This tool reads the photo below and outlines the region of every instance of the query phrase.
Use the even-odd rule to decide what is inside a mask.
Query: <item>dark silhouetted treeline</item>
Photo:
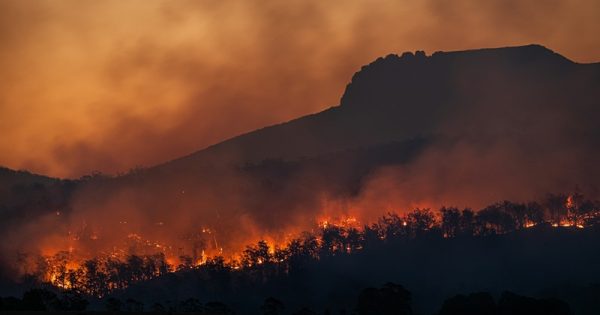
[[[93,296],[104,296],[115,290],[122,290],[134,283],[146,281],[163,276],[172,271],[197,270],[219,279],[242,276],[245,280],[262,283],[272,278],[302,270],[308,263],[320,261],[334,256],[351,255],[361,250],[421,239],[473,238],[507,234],[526,229],[562,228],[578,230],[597,226],[600,215],[598,203],[584,199],[580,194],[558,195],[550,194],[543,202],[515,203],[507,201],[496,203],[476,212],[469,209],[443,207],[437,213],[428,209],[416,209],[404,215],[390,213],[371,225],[358,226],[342,222],[331,222],[321,225],[317,232],[305,233],[302,237],[291,240],[286,246],[273,246],[264,241],[248,246],[243,252],[239,260],[226,260],[220,256],[205,259],[200,265],[191,256],[181,255],[179,266],[169,265],[162,253],[151,255],[130,255],[122,259],[111,257],[99,257],[82,262],[77,269],[69,269],[69,252],[60,252],[51,257],[37,259],[37,268],[30,277],[44,279],[51,275],[51,284]]]
[[[600,310],[600,306],[592,303],[600,297],[600,290],[592,284],[600,282],[600,275],[595,267],[600,261],[596,246],[600,233],[596,202],[586,200],[578,194],[568,195],[548,195],[544,201],[523,204],[505,201],[491,205],[479,211],[445,207],[436,212],[426,209],[416,209],[404,215],[390,213],[372,224],[363,226],[347,221],[323,223],[316,231],[291,240],[286,246],[273,246],[264,241],[248,246],[238,260],[230,261],[219,256],[205,259],[198,265],[189,257],[182,257],[178,266],[168,265],[164,255],[130,255],[123,259],[100,257],[82,262],[76,270],[68,269],[68,253],[61,253],[41,261],[36,275],[29,278],[40,279],[45,275],[52,274],[52,284],[57,292],[71,292],[109,309],[183,311],[209,307],[227,310],[257,306],[267,296],[282,297],[264,304],[264,309],[277,310],[286,305],[286,314],[306,307],[305,314],[311,308],[352,311],[351,305],[362,300],[365,308],[386,307],[385,297],[393,295],[398,302],[409,298],[404,289],[391,285],[359,292],[362,288],[390,280],[404,285],[416,294],[412,303],[429,314],[435,310],[432,305],[457,292],[490,288],[497,295],[499,290],[509,290],[534,295],[548,289],[542,296],[567,297],[577,314],[591,314],[587,309]],[[503,295],[497,304],[484,302],[476,296],[456,296],[441,307],[442,314],[450,314],[457,309],[489,306],[501,315],[514,301],[538,308],[555,300],[519,300],[510,295]],[[569,281],[573,287],[561,291],[564,281]],[[206,301],[221,301],[226,304],[213,303],[209,305]],[[53,302],[47,305],[71,305]]]
[[[464,295],[460,294],[445,300],[436,315],[571,315],[569,304],[555,298],[538,299],[504,291],[496,302],[491,294],[486,292],[481,292]],[[340,314],[367,315],[410,315],[414,314],[412,306],[411,293],[402,286],[394,283],[387,283],[379,288],[368,287],[362,290],[356,299],[354,308],[341,311]],[[147,306],[141,302],[128,297],[125,301],[112,297],[104,300],[103,309],[97,309],[93,311],[120,312],[188,313],[212,315],[232,315],[237,313],[221,302],[210,302],[202,303],[198,298],[190,298],[180,301],[166,301],[164,304],[157,302]],[[85,311],[90,303],[80,295],[71,291],[63,292],[60,297],[51,290],[37,288],[25,292],[21,299],[13,297],[0,298],[0,311]],[[241,313],[272,315],[295,314],[332,314],[328,309],[316,311],[306,307],[302,307],[296,310],[286,310],[286,306],[282,301],[269,296],[256,311],[247,310]]]

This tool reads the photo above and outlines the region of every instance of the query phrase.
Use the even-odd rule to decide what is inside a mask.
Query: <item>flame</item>
[[[574,202],[573,195],[569,195],[566,200],[566,201],[565,205],[567,209],[573,208],[574,206]]]
[[[81,286],[87,275],[86,263],[92,258],[104,263],[110,260],[125,263],[133,255],[144,258],[163,254],[165,266],[161,272],[155,271],[151,276],[160,276],[162,272],[173,272],[187,268],[200,268],[214,261],[215,257],[220,256],[230,269],[236,270],[249,267],[247,263],[242,263],[245,243],[233,248],[229,242],[218,243],[217,236],[224,237],[219,230],[212,226],[199,226],[192,229],[194,232],[179,240],[166,239],[134,229],[137,223],[132,220],[126,221],[122,218],[116,225],[120,230],[121,243],[116,242],[101,230],[93,230],[93,224],[84,224],[80,230],[70,227],[60,240],[54,239],[46,241],[40,249],[40,257],[44,257],[47,267],[39,278],[43,281],[48,282],[59,288],[68,289],[89,290]],[[350,233],[364,233],[364,226],[375,226],[380,223],[367,222],[373,225],[364,225],[358,217],[348,213],[347,208],[344,214],[334,215],[335,211],[330,211],[328,215],[317,216],[309,233],[314,236],[314,240],[320,247],[325,241],[322,233],[329,230],[347,239]],[[587,211],[585,215],[578,215],[578,205],[572,195],[564,200],[564,206],[568,209],[568,213],[549,221],[536,221],[526,218],[522,224],[522,228],[530,228],[542,224],[549,224],[553,227],[584,229],[591,222],[600,218],[600,210]],[[285,253],[291,241],[300,236],[303,230],[292,230],[276,235],[257,234],[244,241],[255,245],[260,240],[265,240],[267,245],[268,261],[261,257],[254,260],[253,265],[263,265],[269,263],[285,263],[287,257]],[[330,244],[330,250],[337,254],[350,254],[362,249],[361,245],[337,240]],[[389,216],[400,227],[412,226],[410,214],[400,215],[389,212]],[[122,288],[130,283],[108,282],[106,284],[108,291]],[[164,226],[165,222],[156,220],[151,223],[154,229]],[[386,236],[378,232],[375,237],[384,241]],[[131,281],[139,281],[147,279],[137,277]],[[439,223],[441,218],[439,214],[435,219]],[[449,238],[454,237],[445,233],[444,237]],[[95,292],[96,296],[106,293]],[[36,268],[29,266],[28,271]],[[110,239],[112,243],[106,244]]]
[[[338,227],[343,228],[356,227],[360,227],[360,221],[354,216],[343,216],[341,217],[328,217],[317,220],[317,224],[320,228],[325,229],[329,227]]]

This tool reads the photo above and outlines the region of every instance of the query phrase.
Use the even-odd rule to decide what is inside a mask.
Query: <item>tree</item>
[[[178,270],[186,269],[190,269],[194,267],[194,262],[192,257],[188,255],[180,255],[179,258],[180,263],[177,267]]]
[[[461,214],[460,221],[460,234],[464,236],[473,236],[475,233],[475,227],[476,223],[475,219],[475,215],[474,211],[468,208],[464,209],[463,209]]]
[[[363,235],[362,237],[363,247],[369,248],[374,247],[381,243],[382,243],[382,239],[384,236],[379,225],[377,224],[370,225],[372,226],[365,225],[363,229]]]
[[[140,281],[144,280],[144,276],[143,272],[144,268],[144,259],[136,255],[131,255],[127,257],[126,264],[128,273],[127,276],[128,282],[133,282]]]
[[[286,248],[281,248],[278,246],[276,246],[274,252],[272,256],[273,261],[276,263],[277,267],[277,273],[279,274],[288,272],[288,263],[290,256],[290,251]]]
[[[108,277],[101,267],[101,262],[97,259],[86,260],[83,264],[84,284],[83,282],[82,286],[86,293],[96,296],[105,296],[108,292],[106,282],[107,284]]]
[[[442,219],[441,225],[442,235],[445,237],[456,237],[460,232],[460,223],[461,215],[460,211],[456,208],[450,207],[451,208],[441,207],[440,211]]]
[[[526,216],[527,220],[534,224],[540,224],[544,222],[544,210],[542,206],[538,203],[536,202],[529,202],[526,206]]]
[[[269,248],[267,242],[261,239],[256,246],[247,246],[242,255],[242,264],[248,267],[254,267],[271,262],[272,258],[269,252]]]
[[[344,229],[340,227],[333,225],[329,225],[321,229],[321,242],[322,240],[321,249],[321,257],[331,256],[337,254],[335,253],[344,251]]]
[[[560,224],[561,220],[567,217],[568,211],[566,205],[568,196],[564,194],[548,194],[544,201],[544,205],[548,211],[549,217],[552,223],[556,224]]]
[[[527,213],[527,206],[523,204],[510,202],[511,201],[505,201],[498,205],[500,206],[505,213],[511,216],[514,223],[510,225],[510,228],[520,229],[524,228],[528,220]]]
[[[423,209],[418,208],[408,214],[406,218],[407,225],[410,231],[410,235],[413,237],[418,237],[424,235],[426,232],[431,230],[434,226],[436,222],[435,220],[435,216],[429,208]]]
[[[382,232],[382,236],[386,241],[390,241],[401,238],[407,235],[407,224],[405,220],[399,217],[399,215],[391,213],[387,213],[389,214],[380,218],[378,222],[378,226]]]
[[[516,228],[516,223],[512,216],[506,211],[504,203],[496,203],[485,208],[479,211],[476,216],[476,222],[479,235],[487,235],[502,234],[514,231]]]
[[[348,228],[347,231],[345,241],[345,248],[344,248],[347,253],[351,253],[357,250],[362,248],[362,235],[361,233],[358,229],[354,228]]]

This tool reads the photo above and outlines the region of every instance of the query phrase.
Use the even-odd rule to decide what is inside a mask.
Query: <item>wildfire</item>
[[[568,208],[569,209],[574,207],[574,204],[573,195],[569,195],[566,200],[566,205],[565,203],[566,208]]]
[[[200,225],[178,239],[160,240],[148,238],[148,232],[130,230],[137,222],[117,221],[121,230],[120,241],[113,236],[102,234],[102,229],[94,229],[92,225],[84,225],[82,230],[72,229],[65,233],[63,243],[56,242],[50,247],[41,249],[40,254],[44,259],[44,264],[35,275],[43,281],[48,282],[59,288],[80,290],[99,297],[113,290],[122,289],[136,281],[142,281],[180,270],[198,268],[213,264],[226,264],[231,271],[273,264],[285,265],[293,252],[304,245],[293,242],[298,240],[299,232],[279,234],[277,238],[272,235],[261,235],[259,246],[248,246],[245,252],[240,245],[234,248],[224,240],[222,244],[217,243],[217,236],[223,237],[215,227]],[[312,229],[307,229],[312,246],[319,249],[307,254],[311,257],[318,257],[319,253],[329,253],[333,255],[346,255],[362,250],[365,242],[374,240],[383,241],[391,237],[418,237],[420,232],[435,233],[439,230],[445,239],[459,236],[458,226],[448,229],[443,226],[441,213],[433,213],[428,209],[417,211],[403,215],[390,213],[371,225],[363,225],[355,215],[319,216]],[[554,208],[547,206],[541,214],[517,217],[513,212],[515,224],[512,228],[498,227],[494,221],[478,223],[475,219],[469,224],[480,224],[479,228],[468,230],[473,235],[486,235],[492,228],[494,233],[508,233],[517,227],[530,228],[540,225],[558,228],[570,228],[581,229],[599,223],[600,213],[595,207],[581,208],[581,199],[571,195],[556,200]],[[86,282],[95,281],[98,273],[104,276],[98,287],[89,286]],[[164,231],[164,221],[152,221],[151,225]],[[36,261],[31,263],[27,270],[35,269]],[[145,271],[141,274],[136,273],[135,268]],[[104,244],[109,240],[114,243]],[[251,238],[254,242],[260,239]],[[55,215],[61,215],[58,210]]]
[[[359,227],[360,223],[356,217],[352,216],[348,216],[346,217],[340,217],[342,218],[337,217],[333,218],[329,217],[324,219],[317,220],[317,224],[320,228],[325,229],[332,226],[339,227],[347,228],[350,227]]]

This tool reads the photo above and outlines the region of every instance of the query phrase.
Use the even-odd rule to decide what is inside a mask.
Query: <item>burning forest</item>
[[[173,273],[194,270],[203,271],[217,269],[233,273],[247,273],[262,277],[286,274],[306,260],[315,261],[336,255],[351,255],[378,244],[409,241],[420,237],[455,238],[479,238],[514,233],[527,229],[596,229],[600,227],[600,202],[586,199],[580,193],[570,194],[551,194],[539,202],[515,203],[507,201],[495,203],[476,211],[467,208],[443,207],[436,211],[418,208],[408,212],[389,212],[374,222],[365,222],[352,215],[316,218],[312,229],[299,234],[286,233],[287,237],[283,239],[265,237],[253,244],[241,244],[235,248],[245,248],[237,252],[219,247],[219,232],[208,228],[198,228],[196,233],[182,235],[178,243],[159,242],[134,233],[128,234],[121,244],[112,246],[110,251],[86,252],[84,248],[94,248],[88,244],[103,243],[103,236],[92,232],[85,225],[80,231],[70,232],[64,236],[69,247],[48,249],[42,248],[39,253],[21,253],[19,259],[20,277],[39,284],[47,284],[62,290],[71,290],[87,295],[101,298],[136,283],[147,281]],[[158,221],[157,226],[163,227],[164,223]],[[115,223],[123,225],[128,223],[120,221]]]
[[[457,315],[477,308],[476,314],[546,314],[600,314],[600,255],[597,250],[600,226],[600,63],[579,63],[539,44],[438,52],[440,48],[499,45],[482,39],[499,31],[502,45],[540,42],[539,33],[564,53],[588,47],[574,55],[592,57],[597,34],[576,36],[577,46],[565,45],[565,23],[581,23],[598,11],[596,4],[574,5],[560,0],[546,6],[499,1],[471,6],[468,0],[449,5],[427,0],[419,4],[332,4],[315,1],[215,3],[172,3],[156,0],[142,10],[123,1],[67,6],[42,1],[39,8],[11,1],[0,4],[0,42],[11,48],[0,52],[0,131],[0,150],[0,172],[0,311],[29,310],[194,312],[204,314],[315,314],[314,308],[325,314],[422,314]],[[438,25],[445,20],[436,38],[445,46],[418,39]],[[559,22],[543,23],[541,16],[554,10],[581,14],[555,14]],[[390,32],[401,36],[403,44],[391,47]],[[591,18],[578,31],[596,26],[599,18]],[[405,45],[429,49],[401,53]],[[416,22],[420,25],[408,31],[398,25]],[[469,20],[461,12],[485,12]],[[491,20],[487,32],[474,25]],[[514,30],[499,22],[519,22]],[[71,178],[60,178],[35,174],[27,170]],[[423,27],[417,13],[430,19]],[[447,31],[468,26],[450,37]],[[455,39],[471,38],[456,47]],[[523,27],[537,24],[529,34]]]

